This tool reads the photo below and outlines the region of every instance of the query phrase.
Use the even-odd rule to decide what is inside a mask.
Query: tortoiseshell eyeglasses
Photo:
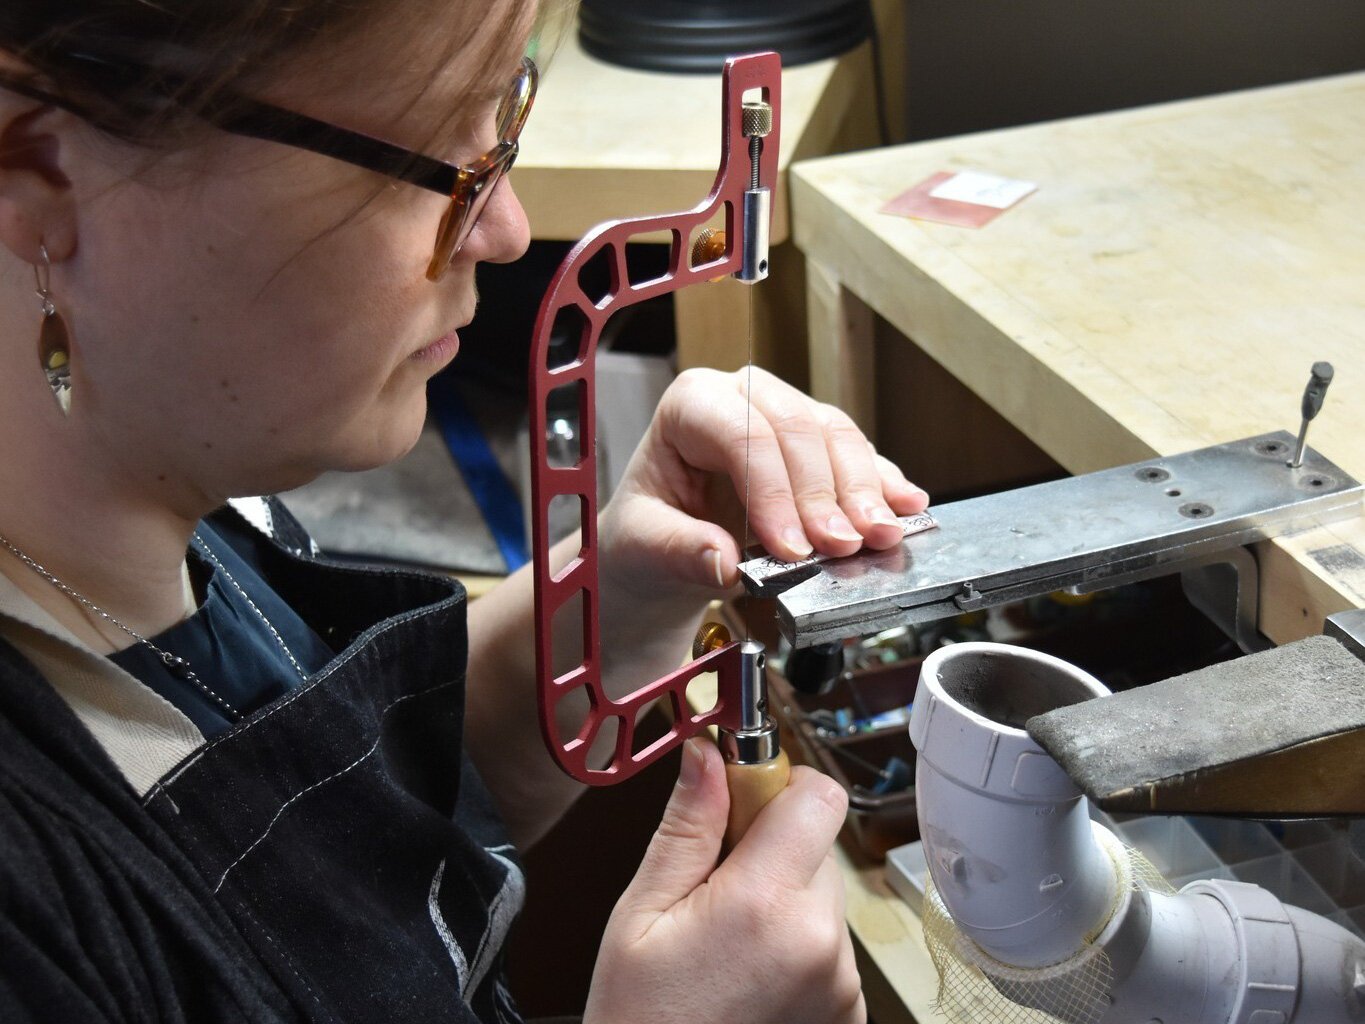
[[[496,114],[498,144],[468,165],[450,164],[367,135],[254,100],[234,102],[232,115],[213,119],[213,124],[232,133],[273,141],[323,154],[450,197],[450,202],[440,222],[426,276],[433,281],[441,279],[465,243],[501,178],[512,168],[519,151],[518,140],[532,106],[538,82],[538,68],[528,56],[523,58],[518,72],[500,102]]]
[[[518,139],[532,107],[538,81],[538,69],[530,58],[526,56],[496,111],[497,145],[467,165],[452,164],[382,140],[262,101],[236,96],[202,113],[215,126],[230,133],[276,142],[325,155],[449,197],[450,201],[438,227],[426,276],[434,282],[443,277],[467,240],[501,178],[511,169],[519,150]],[[5,77],[0,85],[73,110],[70,104],[44,90]],[[127,74],[136,70],[100,57],[72,53],[70,58],[99,66],[106,72]]]

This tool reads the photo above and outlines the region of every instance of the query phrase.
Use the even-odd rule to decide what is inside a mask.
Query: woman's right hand
[[[844,883],[829,853],[847,810],[847,795],[832,780],[806,767],[793,768],[790,784],[769,803],[723,862],[718,863],[729,803],[722,757],[713,745],[694,740],[685,744],[679,780],[637,874],[614,909],[599,952],[584,1020],[585,1024],[695,1024],[699,1021],[742,1021],[746,1024],[863,1024],[867,1014],[844,915]]]

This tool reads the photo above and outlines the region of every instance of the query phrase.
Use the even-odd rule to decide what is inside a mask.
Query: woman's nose
[[[505,176],[497,184],[463,250],[477,262],[509,263],[519,258],[528,250],[530,240],[530,227],[525,211],[516,195],[509,176]]]

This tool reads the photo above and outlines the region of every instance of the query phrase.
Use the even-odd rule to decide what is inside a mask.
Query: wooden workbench
[[[878,373],[871,326],[877,313],[1070,472],[1080,473],[1280,429],[1298,430],[1300,400],[1313,360],[1331,360],[1337,376],[1309,443],[1357,478],[1365,478],[1365,73],[1221,96],[806,162],[791,171],[794,238],[807,257],[812,386],[816,396],[840,404],[872,430],[876,388],[897,386]],[[1261,545],[1261,630],[1279,644],[1322,631],[1324,615],[1365,603],[1365,517]],[[1038,191],[979,231],[879,214],[884,202],[939,171],[969,168],[1039,183]],[[945,422],[936,444],[951,444],[953,425]]]
[[[1333,361],[1337,376],[1309,442],[1359,479],[1365,475],[1365,77],[1361,74],[806,162],[791,171],[794,237],[807,258],[812,389],[874,429],[875,390],[903,385],[878,370],[874,313],[900,332],[893,344],[917,346],[1068,470],[1079,473],[1277,429],[1297,430],[1300,398],[1313,360]],[[1365,518],[1260,545],[1262,631],[1279,643],[1320,632],[1325,614],[1365,603]],[[877,1022],[943,1020],[930,1009],[937,985],[915,914],[887,888],[879,866],[861,865],[839,850],[869,1003]],[[968,168],[1039,182],[1039,191],[982,229],[972,230],[880,214],[883,203],[938,171]],[[954,424],[947,423],[924,442],[951,446]]]
[[[601,221],[690,210],[709,194],[719,165],[721,136],[721,76],[638,71],[606,64],[586,54],[570,30],[549,61],[512,179],[536,239],[575,241]],[[876,144],[875,109],[869,48],[866,44],[841,56],[783,70],[779,169],[783,177],[775,194],[771,242],[775,250],[772,277],[757,289],[728,281],[712,287],[686,289],[676,294],[679,366],[738,367],[746,361],[750,295],[756,299],[757,362],[774,367],[786,354],[771,350],[786,337],[804,338],[801,294],[805,279],[793,249],[784,260],[790,224],[785,173],[794,160]],[[898,0],[876,0],[874,5],[888,57],[888,97],[901,96],[898,55],[904,14]],[[893,123],[899,115],[894,103],[890,112]],[[796,320],[783,315],[795,306]]]

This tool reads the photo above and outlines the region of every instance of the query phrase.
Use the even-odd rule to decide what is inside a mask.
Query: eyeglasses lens
[[[514,164],[518,149],[516,141],[526,121],[535,92],[537,77],[536,69],[528,59],[499,106],[496,117],[500,143],[499,149],[488,155],[484,164],[452,199],[438,234],[437,245],[428,273],[433,280],[442,276],[455,256],[460,252],[501,180]]]

